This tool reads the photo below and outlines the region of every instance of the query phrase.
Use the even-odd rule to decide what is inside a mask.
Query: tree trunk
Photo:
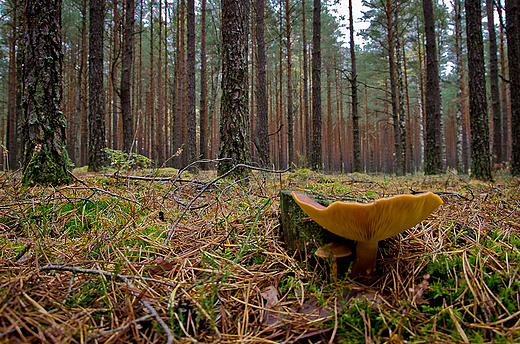
[[[154,2],[150,1],[149,5],[150,19],[150,53],[149,57],[150,61],[150,65],[148,103],[148,109],[147,114],[149,126],[148,130],[149,144],[149,155],[151,159],[155,161],[157,167],[158,155],[157,150],[158,150],[156,137],[157,131],[156,115],[155,106],[155,73],[154,69],[155,65],[154,56],[154,39],[153,41],[154,33],[154,10],[153,6]]]
[[[17,76],[19,72],[16,65],[17,57],[18,56],[17,49],[20,45],[18,34],[18,3],[15,3],[12,10],[11,19],[12,30],[9,39],[9,66],[8,89],[8,97],[7,134],[7,149],[9,153],[8,162],[9,169],[13,170],[18,168],[19,155],[18,154],[18,142],[19,138],[18,131],[19,125],[17,107],[18,109],[17,94]]]
[[[76,134],[76,166],[84,166],[88,164],[87,158],[88,126],[88,120],[87,107],[88,103],[87,98],[87,91],[88,91],[86,79],[87,79],[87,60],[88,56],[87,47],[87,0],[82,0],[82,22],[81,47],[80,66],[78,72],[77,99],[76,114],[77,122],[75,136]]]
[[[400,165],[399,169],[403,175],[406,174],[407,168],[406,164],[407,160],[406,147],[406,114],[404,109],[405,91],[403,80],[402,63],[398,19],[398,6],[397,3],[394,13],[394,19],[393,23],[394,27],[395,49],[396,61],[396,71],[398,94],[398,104],[399,108],[398,113],[398,120],[400,144],[400,160]]]
[[[117,83],[118,79],[117,68],[117,63],[120,54],[119,49],[119,42],[120,38],[119,33],[119,26],[120,26],[118,14],[118,0],[113,0],[113,17],[112,40],[112,50],[111,73],[111,86],[110,93],[112,101],[112,112],[111,110],[112,117],[110,134],[112,143],[112,149],[116,150],[121,148],[120,143],[119,145],[121,139],[119,133],[119,117],[118,94]]]
[[[207,131],[207,106],[206,93],[207,89],[206,82],[206,0],[201,0],[201,51],[200,58],[201,62],[200,79],[200,123],[199,121],[200,132],[199,147],[201,159],[205,160],[209,158],[208,150]],[[202,163],[200,167],[204,170],[209,169],[209,165],[206,163]]]
[[[287,132],[288,150],[288,158],[287,162],[290,169],[294,162],[294,124],[293,101],[292,72],[291,40],[291,31],[290,8],[290,1],[286,0],[285,5],[286,30],[287,58],[287,90],[288,94],[287,113],[287,120],[288,128]]]
[[[133,147],[134,128],[133,117],[131,111],[130,86],[130,80],[132,71],[133,53],[133,42],[134,20],[134,0],[126,0],[126,10],[124,32],[124,50],[121,77],[121,86],[120,95],[123,130],[123,151],[127,152],[131,152]]]
[[[308,89],[308,69],[307,52],[306,29],[305,2],[305,0],[302,0],[302,33],[303,75],[303,98],[304,112],[305,132],[302,132],[303,137],[305,138],[303,141],[305,146],[304,150],[306,159],[306,164],[308,164],[311,156],[311,143],[309,142],[310,134],[312,131],[310,118],[309,111],[309,105],[308,98],[309,100]]]
[[[400,130],[399,121],[399,108],[398,95],[395,65],[395,53],[393,25],[392,15],[393,11],[391,5],[390,0],[386,0],[387,33],[389,63],[390,83],[391,93],[392,113],[394,133],[395,160],[394,165],[394,170],[397,176],[403,175],[404,171],[402,169],[402,151]]]
[[[312,148],[310,162],[311,168],[315,170],[321,170],[322,166],[322,136],[321,113],[321,30],[321,0],[314,0],[313,19],[313,33],[312,68],[312,110],[313,114],[312,119]]]
[[[105,138],[105,123],[104,100],[103,67],[103,46],[105,7],[103,0],[90,0],[90,23],[89,46],[89,134],[88,157],[88,167],[89,171],[99,171],[106,165]]]
[[[441,107],[441,97],[439,81],[438,59],[436,46],[435,29],[435,23],[432,0],[423,0],[423,10],[425,22],[426,48],[426,78],[425,101],[426,134],[425,151],[425,165],[424,170],[426,174],[437,174],[443,172],[442,149]]]
[[[471,175],[476,178],[483,180],[492,180],[491,169],[491,160],[489,148],[489,132],[487,111],[486,88],[483,43],[481,17],[481,8],[479,0],[465,0],[466,18],[466,24],[468,55],[468,65],[472,67],[468,70],[469,96],[469,103],[471,130]]]
[[[162,54],[162,0],[159,0],[158,30],[158,36],[157,81],[157,102],[156,123],[156,152],[157,166],[162,167],[164,163],[165,159],[164,152],[165,152],[164,145],[165,128],[164,123],[164,100],[162,96],[163,85],[162,82],[162,66],[163,68]]]
[[[222,15],[221,34],[223,63],[222,82],[222,93],[220,127],[220,149],[219,156],[221,160],[218,165],[218,176],[226,173],[236,165],[249,161],[249,149],[247,133],[249,125],[248,104],[248,77],[247,68],[248,48],[249,0],[221,0]],[[245,177],[246,170],[235,170],[233,176],[237,178]]]
[[[176,152],[184,145],[183,124],[183,120],[185,116],[184,98],[185,86],[186,82],[185,77],[185,51],[184,36],[185,38],[184,21],[185,9],[184,0],[180,0],[180,11],[177,22],[178,25],[177,30],[178,35],[177,44],[177,61],[176,65],[177,73],[177,77],[176,108],[174,122],[174,152]],[[182,162],[184,154],[174,160],[174,167],[179,168],[183,167]]]
[[[326,63],[326,83],[327,101],[326,122],[326,126],[325,130],[326,134],[325,141],[325,150],[326,154],[325,161],[326,170],[330,173],[333,169],[333,132],[332,110],[331,83],[331,70],[330,63]]]
[[[354,30],[354,26],[352,6],[352,0],[349,0],[349,14],[350,36],[350,46],[351,68],[351,78],[350,78],[352,97],[352,120],[353,142],[353,162],[354,172],[361,172],[360,146],[359,127],[358,97],[357,88],[357,79],[356,58],[355,53]]]
[[[494,163],[500,164],[503,160],[502,153],[502,137],[501,108],[498,81],[498,69],[497,46],[494,19],[494,5],[493,0],[486,0],[487,17],[489,41],[489,58],[490,84],[492,107],[493,131],[493,151]]]
[[[463,104],[465,100],[463,96],[463,83],[464,79],[463,77],[464,69],[461,50],[461,42],[460,23],[461,19],[460,10],[460,4],[459,0],[455,0],[454,4],[455,16],[455,42],[457,83],[457,99],[456,122],[456,154],[455,165],[459,174],[467,171],[467,167],[465,162],[463,159],[463,110]]]
[[[257,83],[257,112],[255,130],[255,146],[258,152],[258,158],[260,166],[267,167],[270,162],[270,146],[268,132],[269,125],[268,122],[268,112],[266,78],[266,60],[265,49],[264,26],[264,0],[256,0],[256,29],[257,51],[258,68]]]
[[[196,134],[196,123],[195,104],[196,100],[195,89],[195,9],[194,0],[187,0],[187,60],[188,70],[187,74],[188,78],[187,87],[188,96],[187,119],[187,140],[186,144],[187,164],[194,162],[197,157]]]
[[[506,0],[506,26],[509,67],[510,92],[511,102],[511,136],[512,140],[511,145],[511,174],[514,176],[520,176],[520,4],[518,0]]]
[[[63,55],[61,47],[61,18],[62,0],[26,0],[25,7],[24,56],[23,71],[24,89],[22,106],[24,121],[23,131],[25,144],[23,181],[28,184],[59,185],[69,183],[72,179],[67,170],[71,165],[66,149],[65,128],[66,121],[62,111],[62,69]]]
[[[502,14],[502,9],[503,8],[499,7],[500,29],[500,55],[501,77],[501,89],[502,133],[502,153],[503,161],[509,161],[510,154],[509,145],[509,114],[508,101],[507,76],[505,44],[505,29],[503,25]]]

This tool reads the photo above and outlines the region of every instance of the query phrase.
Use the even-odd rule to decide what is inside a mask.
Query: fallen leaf
[[[173,269],[173,264],[169,261],[161,257],[157,257],[153,262],[151,267],[147,269],[148,273],[151,275],[163,275]]]
[[[276,306],[278,303],[278,292],[276,288],[271,285],[267,287],[261,292],[261,296],[266,300],[266,306],[265,308],[278,310]]]

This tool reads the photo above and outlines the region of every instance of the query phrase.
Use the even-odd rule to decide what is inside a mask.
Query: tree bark
[[[118,92],[120,92],[117,87],[118,80],[117,67],[120,52],[119,51],[120,36],[119,35],[119,19],[118,0],[113,0],[113,17],[112,40],[112,45],[111,76],[111,88],[109,91],[109,99],[112,99],[111,119],[109,127],[109,140],[112,144],[111,148],[116,150],[121,148],[120,142],[121,138],[119,134],[119,111]]]
[[[492,180],[491,169],[491,160],[489,148],[489,131],[487,111],[486,88],[484,58],[482,30],[481,15],[481,5],[479,0],[465,0],[466,18],[466,24],[468,55],[468,65],[472,67],[468,70],[469,96],[469,103],[471,130],[471,175],[476,178],[483,180]]]
[[[133,53],[133,42],[134,20],[134,0],[126,0],[126,4],[124,34],[124,51],[121,78],[121,88],[120,92],[121,108],[121,113],[123,128],[123,151],[131,153],[133,145],[134,129],[133,117],[131,111],[130,86],[130,80],[132,71]]]
[[[394,27],[395,50],[396,60],[396,71],[398,94],[398,104],[399,108],[398,113],[398,121],[400,144],[400,158],[395,162],[400,161],[400,165],[399,169],[403,175],[406,174],[407,168],[406,164],[407,160],[406,147],[406,114],[404,108],[405,92],[405,88],[403,84],[402,62],[398,20],[398,5],[396,4],[393,23]]]
[[[249,159],[249,149],[247,133],[249,125],[248,104],[248,77],[247,69],[248,47],[249,0],[221,0],[222,16],[221,33],[223,62],[222,67],[222,93],[220,127],[220,147],[218,169],[218,176],[230,171],[236,164],[246,163]],[[234,170],[233,177],[242,179],[246,174],[245,169]]]
[[[287,120],[288,128],[287,132],[288,150],[288,159],[287,161],[289,169],[290,167],[291,169],[294,161],[294,121],[293,98],[292,75],[291,36],[290,6],[290,1],[286,0],[285,5],[286,33],[287,55],[287,84],[288,100],[287,107]]]
[[[66,121],[62,111],[62,69],[63,55],[61,47],[61,18],[62,0],[26,0],[25,5],[24,55],[23,72],[24,91],[22,104],[24,124],[23,130],[25,146],[24,153],[24,168],[23,181],[28,184],[59,185],[69,183],[72,179],[67,170],[71,165],[66,148],[65,129]]]
[[[307,51],[306,28],[305,4],[305,0],[302,0],[302,37],[303,71],[303,94],[304,112],[305,132],[301,134],[306,138],[303,141],[305,145],[305,153],[306,161],[307,165],[311,156],[311,143],[309,142],[310,134],[312,131],[310,118],[309,111],[309,105],[308,98],[309,100],[308,89],[308,68]]]
[[[105,122],[104,101],[103,66],[103,46],[105,7],[103,0],[90,0],[90,23],[89,46],[89,134],[88,157],[88,167],[89,171],[100,171],[106,164]]]
[[[74,147],[76,154],[75,162],[77,166],[84,166],[88,164],[87,158],[88,126],[88,119],[87,108],[88,104],[87,97],[87,61],[88,57],[87,46],[87,0],[82,1],[81,15],[82,17],[80,65],[78,70],[76,114],[76,127],[73,134],[76,136],[76,147]]]
[[[349,14],[350,36],[350,46],[351,68],[351,78],[350,78],[352,97],[352,120],[353,142],[353,162],[354,172],[361,172],[360,146],[359,127],[358,97],[357,88],[357,80],[356,57],[355,53],[354,30],[354,26],[352,4],[352,0],[349,0]]]
[[[17,69],[16,62],[19,54],[17,48],[20,44],[18,34],[18,14],[19,12],[18,3],[15,3],[11,13],[11,22],[12,30],[9,39],[9,66],[8,89],[8,97],[7,134],[7,149],[9,153],[8,160],[8,167],[12,170],[18,168],[19,157],[18,150],[18,145],[19,137],[18,133],[19,127],[18,113],[17,90],[18,83],[17,82],[19,70]]]
[[[467,172],[467,166],[466,162],[463,158],[463,105],[465,101],[465,95],[463,95],[464,83],[464,68],[462,59],[461,44],[460,21],[461,23],[460,4],[459,0],[454,0],[455,24],[455,41],[457,84],[457,99],[456,122],[456,157],[455,162],[456,168],[459,173]]]
[[[442,148],[441,108],[441,97],[439,81],[438,59],[436,46],[435,29],[435,23],[432,0],[423,0],[423,9],[425,24],[426,46],[426,78],[425,101],[426,134],[425,151],[425,165],[424,169],[426,174],[438,174],[443,171]]]
[[[201,49],[200,58],[201,62],[200,79],[200,123],[199,121],[200,132],[199,147],[201,159],[205,160],[209,158],[208,150],[207,131],[207,106],[206,93],[207,89],[206,76],[206,9],[206,0],[201,0]],[[209,168],[208,163],[202,163],[200,167],[204,170]]]
[[[162,72],[163,63],[162,56],[162,14],[163,16],[162,7],[162,0],[159,0],[158,31],[157,76],[157,102],[156,123],[156,152],[157,166],[162,167],[165,161],[164,148],[165,127],[164,122],[165,117],[164,114],[164,100],[162,96],[163,95]]]
[[[196,100],[195,89],[195,9],[194,0],[187,0],[187,65],[188,69],[187,74],[188,79],[187,82],[188,104],[187,111],[187,143],[186,141],[187,164],[194,162],[197,157],[196,134],[196,123],[195,104]]]
[[[486,0],[486,4],[489,41],[489,57],[490,85],[492,106],[493,132],[493,153],[494,163],[500,164],[503,160],[502,153],[502,136],[501,109],[498,79],[498,60],[497,53],[498,49],[496,39],[494,19],[494,0]]]
[[[266,83],[266,57],[265,48],[264,25],[264,0],[256,0],[256,29],[257,51],[258,68],[257,83],[257,110],[255,130],[255,146],[258,152],[258,162],[260,166],[267,167],[270,162],[270,146],[268,132],[269,125],[268,120],[267,90]]]
[[[321,27],[321,0],[314,0],[313,19],[313,39],[312,62],[312,129],[312,147],[310,163],[312,169],[317,170],[322,170],[322,137],[321,108]]]
[[[502,118],[502,153],[503,161],[509,161],[510,154],[509,137],[509,116],[508,99],[507,76],[506,60],[505,43],[505,29],[503,25],[502,14],[502,9],[503,8],[499,7],[500,31],[500,56],[501,78],[501,96]]]
[[[514,176],[520,176],[520,2],[517,0],[506,0],[506,27],[509,69],[511,108],[511,174]]]
[[[387,35],[389,62],[390,84],[391,92],[392,114],[394,133],[395,160],[394,165],[394,170],[397,175],[402,175],[405,173],[402,169],[402,151],[400,130],[399,121],[399,108],[397,82],[395,64],[395,52],[393,23],[392,16],[393,12],[390,0],[386,0]]]
[[[154,56],[154,22],[155,24],[154,15],[154,2],[150,1],[149,5],[150,19],[150,56],[149,54],[150,63],[148,102],[148,109],[147,114],[149,126],[148,130],[149,146],[149,157],[156,162],[156,167],[157,165],[158,159],[156,134],[157,130],[155,102],[155,73],[154,69],[155,65]]]

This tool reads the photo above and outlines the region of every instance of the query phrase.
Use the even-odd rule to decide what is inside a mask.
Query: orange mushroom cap
[[[304,193],[292,192],[293,198],[304,211],[308,215],[316,222],[324,228],[337,235],[359,242],[370,242],[383,240],[401,233],[424,220],[443,203],[440,197],[431,192],[414,195],[399,195],[381,199],[368,203],[358,203],[337,201],[326,207],[314,201]]]

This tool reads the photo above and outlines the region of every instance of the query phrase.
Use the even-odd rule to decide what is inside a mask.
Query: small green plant
[[[149,168],[153,164],[153,160],[150,159],[142,155],[135,153],[127,153],[122,151],[105,148],[105,150],[109,157],[111,162],[111,166],[115,168],[119,171],[123,170],[125,171],[138,169]]]

